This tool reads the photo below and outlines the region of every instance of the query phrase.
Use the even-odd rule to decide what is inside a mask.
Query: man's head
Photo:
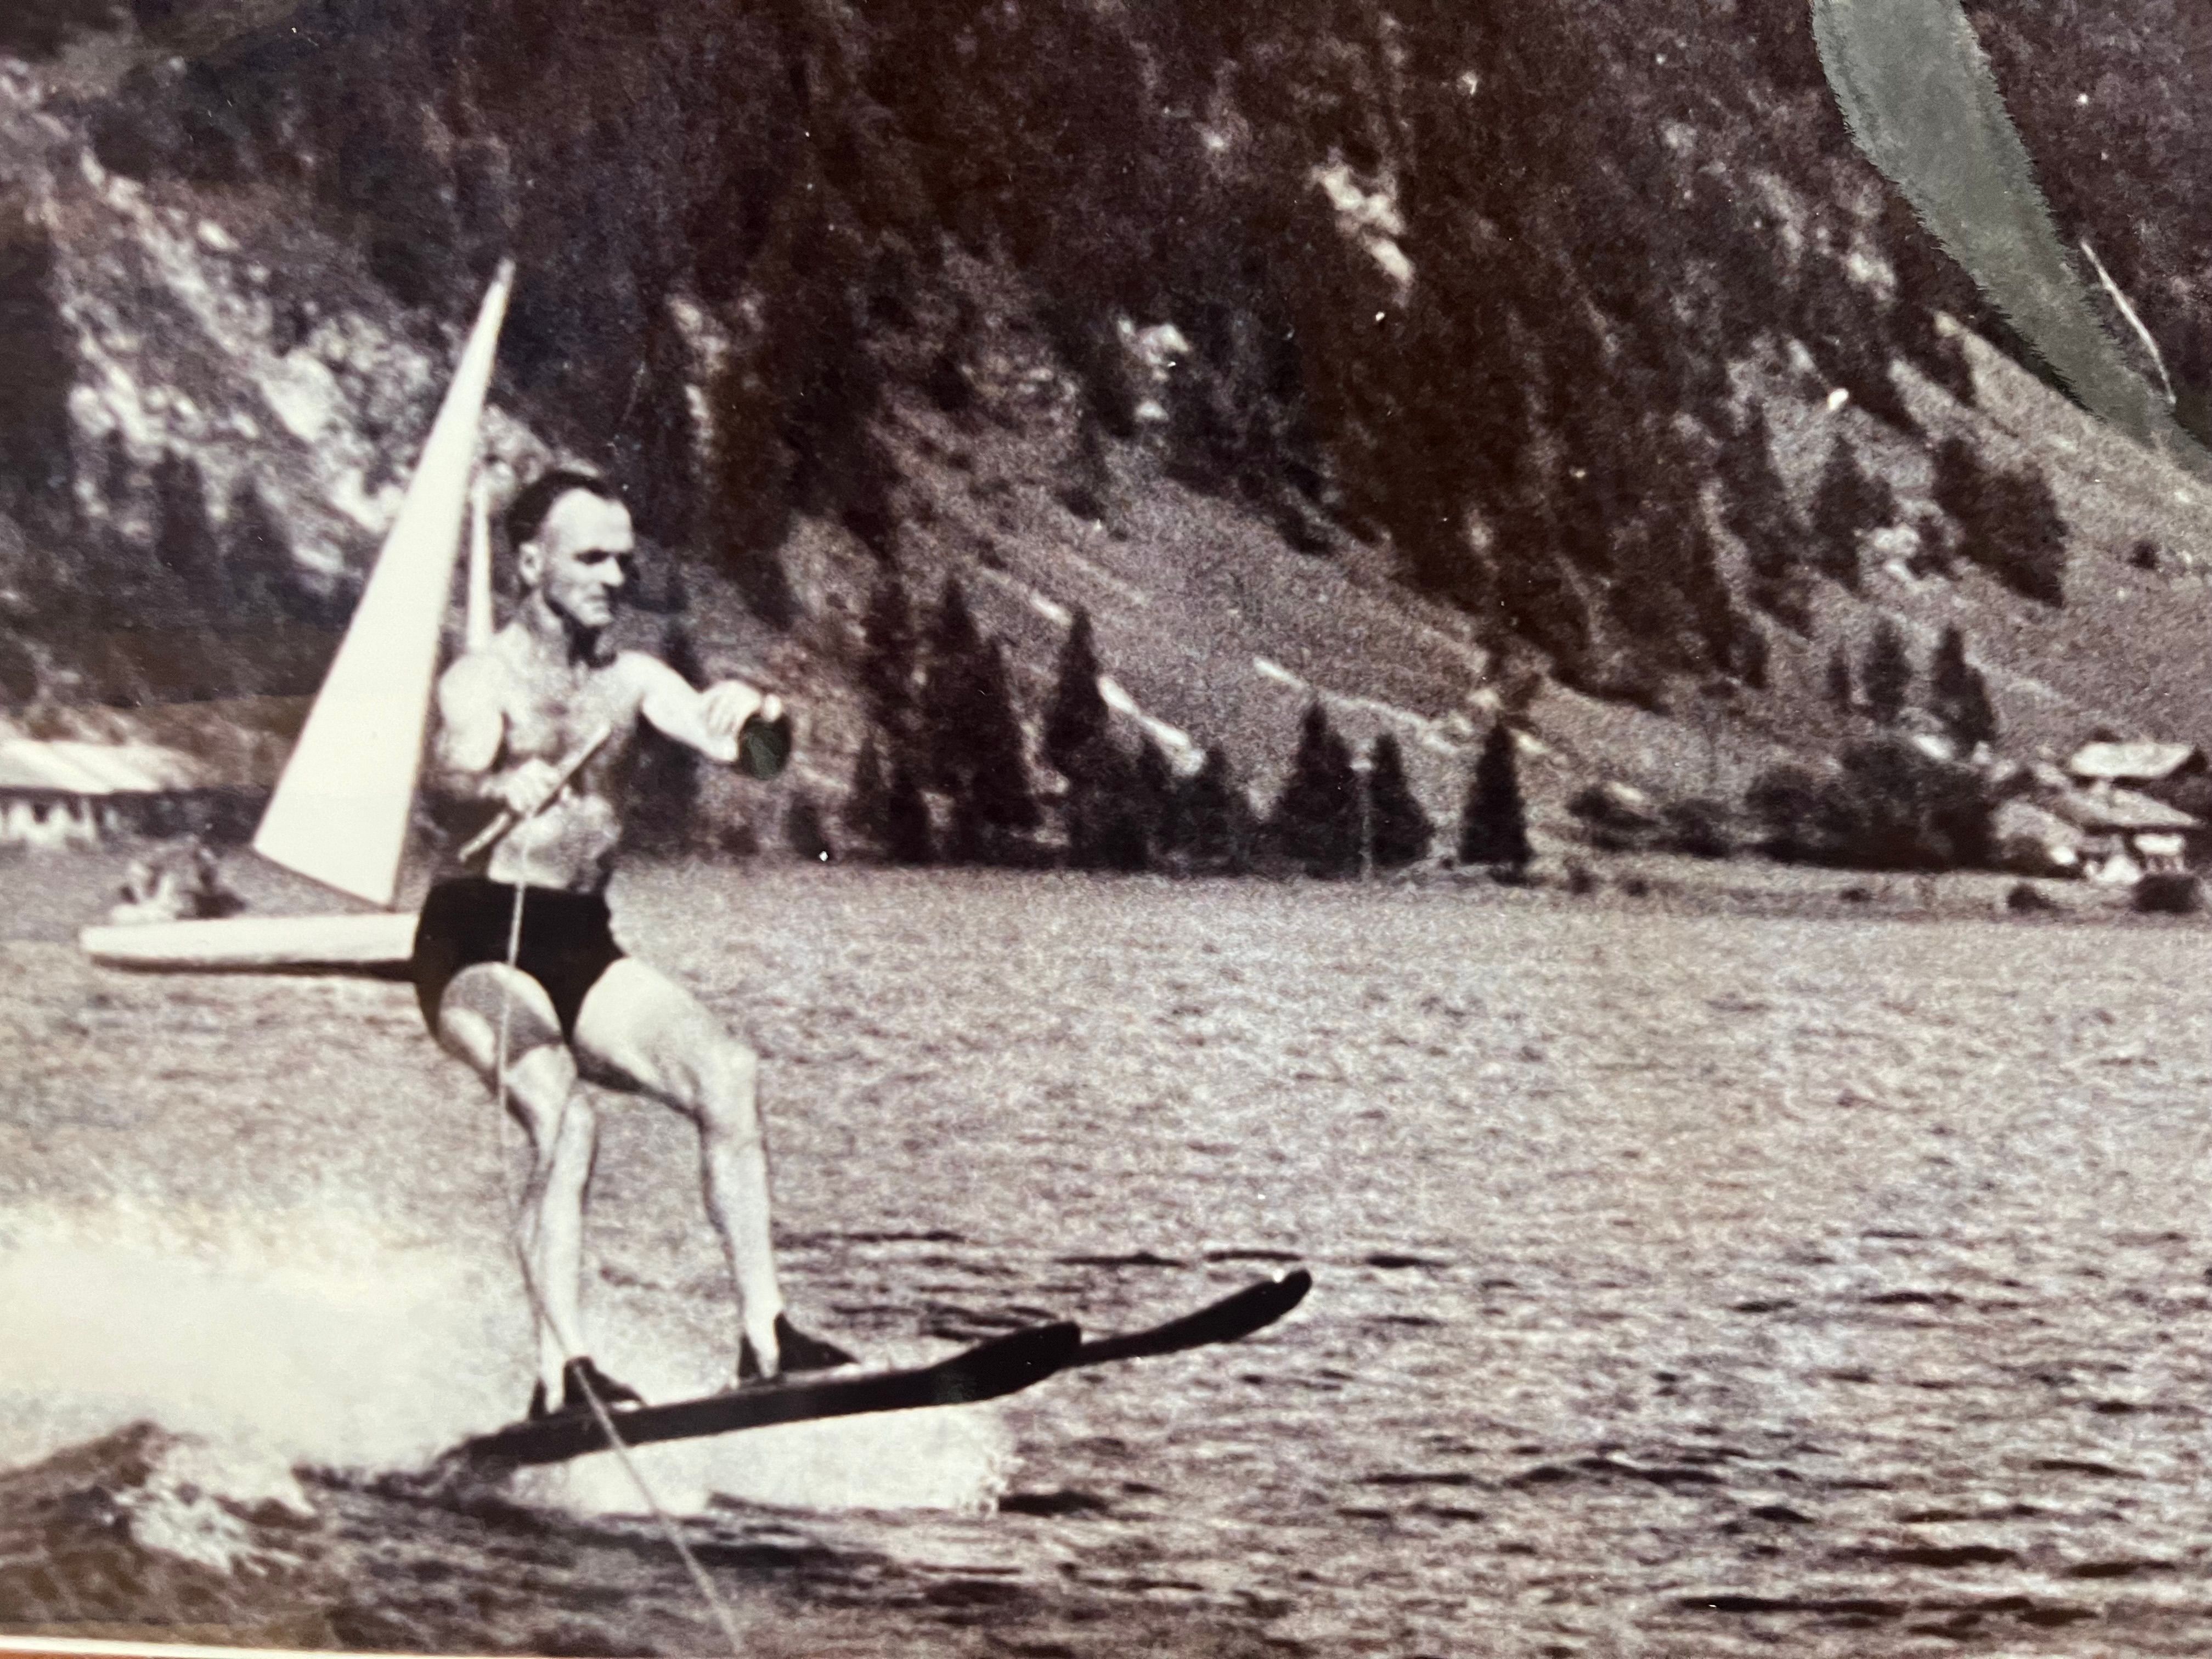
[[[526,592],[538,595],[556,616],[577,629],[595,633],[612,622],[616,596],[627,580],[627,561],[635,544],[629,514],[611,488],[601,480],[584,473],[556,469],[522,490],[507,510],[506,523],[516,554],[518,579]]]

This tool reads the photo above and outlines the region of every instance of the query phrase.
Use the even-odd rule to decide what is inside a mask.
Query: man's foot
[[[823,1370],[856,1363],[855,1357],[836,1345],[799,1330],[784,1314],[777,1315],[774,1327],[779,1349],[781,1374]],[[740,1386],[764,1380],[760,1364],[749,1340],[741,1339],[737,1376]]]
[[[567,1362],[562,1370],[562,1401],[557,1411],[549,1409],[547,1391],[542,1380],[534,1386],[528,1413],[528,1420],[534,1421],[553,1415],[590,1414],[592,1395],[596,1397],[600,1406],[612,1411],[617,1406],[644,1404],[642,1397],[636,1390],[602,1373],[588,1356],[580,1356]]]

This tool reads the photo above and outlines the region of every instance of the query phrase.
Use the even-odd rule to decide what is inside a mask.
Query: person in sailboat
[[[437,682],[432,784],[450,799],[477,803],[513,823],[477,862],[434,884],[422,910],[411,967],[424,1017],[441,1044],[495,1085],[504,1053],[507,1102],[527,1130],[535,1158],[521,1214],[521,1247],[538,1308],[539,1374],[528,1414],[590,1409],[587,1390],[604,1405],[640,1403],[636,1392],[602,1372],[584,1350],[580,1307],[582,1230],[599,1124],[579,1078],[649,1097],[687,1115],[699,1133],[705,1207],[726,1252],[737,1296],[738,1382],[851,1363],[846,1351],[793,1326],[785,1311],[771,1247],[769,1165],[756,1093],[757,1057],[683,987],[621,951],[604,896],[622,830],[627,763],[641,720],[718,763],[738,759],[740,744],[784,720],[777,699],[736,680],[701,691],[654,657],[605,647],[634,544],[629,514],[611,487],[583,472],[553,470],[520,492],[505,517],[522,596],[516,616],[488,642],[458,659]],[[524,893],[519,944],[512,936],[518,884]]]

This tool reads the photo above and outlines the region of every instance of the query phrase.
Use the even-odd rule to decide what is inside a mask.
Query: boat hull
[[[93,961],[103,966],[156,970],[395,969],[410,959],[416,920],[414,912],[323,915],[246,916],[88,927],[79,936],[80,946]]]

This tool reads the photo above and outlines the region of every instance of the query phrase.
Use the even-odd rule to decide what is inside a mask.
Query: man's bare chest
[[[607,732],[593,760],[592,769],[599,770],[617,759],[628,747],[638,711],[639,690],[630,677],[611,664],[583,670],[550,669],[518,672],[511,675],[504,700],[504,751],[508,763],[533,758],[560,764]]]

